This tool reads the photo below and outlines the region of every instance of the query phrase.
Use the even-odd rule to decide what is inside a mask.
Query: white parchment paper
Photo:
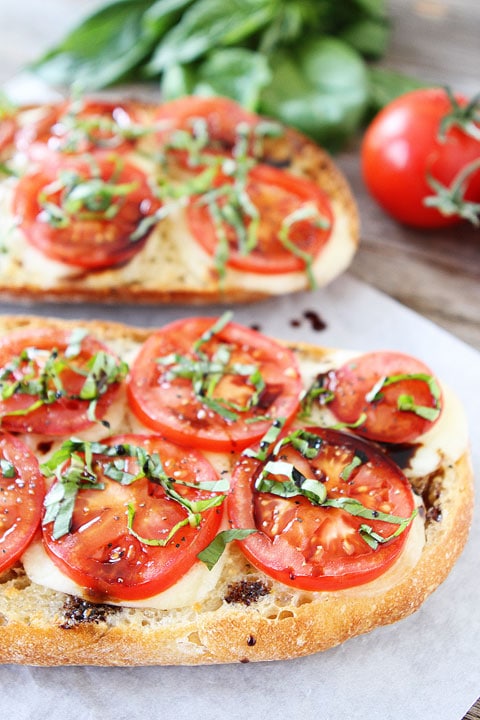
[[[467,548],[447,580],[412,617],[353,640],[329,652],[290,661],[197,667],[119,668],[66,667],[58,668],[0,667],[0,719],[24,719],[79,718],[83,720],[130,720],[138,718],[174,718],[178,720],[201,718],[280,720],[295,718],[326,720],[458,720],[480,696],[480,525],[477,511]],[[247,324],[258,324],[263,332],[282,338],[361,350],[396,349],[414,354],[430,365],[431,369],[452,386],[463,401],[469,418],[474,464],[478,483],[480,476],[480,355],[462,342],[378,292],[345,275],[324,290],[235,309],[235,320]],[[67,317],[112,319],[142,326],[154,326],[199,312],[191,308],[62,306],[40,305],[29,308],[0,305],[0,313],[30,312]],[[326,322],[326,329],[317,332],[303,313],[315,311]],[[200,313],[218,315],[220,308],[207,308]]]

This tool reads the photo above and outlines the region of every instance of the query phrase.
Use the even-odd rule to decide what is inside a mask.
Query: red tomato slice
[[[176,524],[186,520],[188,513],[183,505],[169,497],[162,486],[143,477],[125,485],[110,478],[106,473],[113,460],[121,463],[124,471],[136,475],[141,469],[135,456],[121,451],[114,457],[94,453],[93,462],[99,483],[105,484],[103,489],[82,489],[78,491],[73,512],[70,532],[57,539],[53,538],[53,521],[43,527],[44,542],[48,553],[61,570],[81,586],[89,589],[95,598],[134,600],[152,596],[168,588],[180,579],[196,561],[196,557],[214,538],[221,523],[222,507],[215,507],[201,511],[201,521],[197,527],[187,523],[178,529],[164,546],[149,545],[142,540],[166,540]],[[213,482],[218,479],[214,469],[200,453],[175,446],[158,436],[127,435],[109,438],[106,442],[113,446],[127,443],[144,449],[151,455],[157,453],[168,476],[175,481],[174,490],[189,502],[195,502],[215,497],[215,492],[180,485],[181,481],[190,483]],[[132,527],[141,540],[131,533],[128,526],[128,511],[130,505],[135,512]]]
[[[238,450],[261,437],[275,417],[291,418],[298,407],[301,385],[301,380],[295,357],[288,349],[254,331],[231,322],[200,347],[201,354],[194,350],[195,342],[214,326],[214,319],[204,317],[176,321],[153,334],[143,346],[132,367],[127,389],[129,402],[135,414],[145,425],[163,433],[166,437],[178,443],[213,450]],[[181,377],[181,362],[189,373],[191,377]],[[215,358],[225,352],[229,355],[225,361]],[[217,376],[219,380],[209,394],[209,383],[214,383]],[[202,387],[198,392],[194,392],[194,381]],[[211,407],[216,403],[221,406],[220,413]],[[163,364],[158,360],[170,357],[169,361]],[[224,417],[221,413],[232,413],[231,417]],[[257,381],[261,381],[265,387],[260,388]],[[249,406],[258,394],[257,402]],[[184,359],[175,361],[175,355]]]
[[[85,99],[80,101],[72,101],[44,107],[43,111],[38,119],[25,125],[17,134],[16,143],[20,150],[27,151],[32,159],[41,160],[53,153],[59,152],[79,155],[83,153],[109,149],[119,152],[127,150],[135,143],[134,126],[139,123],[139,113],[134,103],[120,103]]]
[[[326,505],[313,504],[307,497],[300,495],[284,498],[272,493],[255,490],[255,485],[266,463],[252,457],[241,457],[233,473],[233,487],[228,498],[228,512],[235,528],[257,528],[257,532],[240,542],[243,552],[254,565],[284,584],[312,591],[331,591],[366,583],[381,575],[395,562],[406,542],[414,509],[413,493],[402,471],[381,452],[363,441],[343,433],[318,428],[307,429],[322,440],[318,455],[309,461],[291,443],[281,447],[280,460],[295,468],[307,478],[318,480],[326,491]],[[405,519],[406,528],[396,537],[390,538],[401,525],[379,519],[361,517],[337,506],[348,499],[366,508],[374,517],[378,512]],[[382,539],[375,550],[362,535],[367,524],[371,538]],[[267,475],[282,484],[288,480],[283,474]]]
[[[90,400],[77,398],[85,382],[90,363],[97,353],[104,352],[110,356],[115,357],[103,344],[91,336],[85,336],[81,342],[79,355],[66,359],[66,350],[71,344],[72,333],[49,328],[34,330],[21,330],[5,335],[0,340],[0,416],[2,427],[10,432],[30,432],[53,436],[62,436],[82,431],[95,423],[88,415]],[[100,378],[98,388],[99,395],[95,409],[95,419],[101,420],[118,394],[121,382],[113,382],[102,387]],[[48,362],[57,362],[58,374],[48,373]],[[45,403],[29,411],[44,395]],[[63,367],[59,367],[63,360],[67,364]],[[45,400],[47,392],[51,397]]]
[[[253,128],[261,121],[260,117],[247,111],[234,101],[227,98],[217,97],[188,96],[161,105],[155,115],[155,121],[158,127],[158,139],[163,143],[167,143],[172,138],[172,134],[179,130],[184,130],[195,134],[195,122],[202,119],[206,124],[209,141],[209,149],[229,153],[239,138],[239,127],[242,123]]]
[[[88,158],[69,158],[58,155],[40,171],[25,175],[19,180],[14,199],[14,211],[20,220],[20,225],[30,243],[50,257],[71,265],[91,269],[99,269],[127,262],[143,247],[151,228],[146,229],[139,237],[132,238],[140,223],[146,216],[152,215],[159,205],[154,197],[143,172],[130,164],[114,161],[110,155],[97,156],[89,162]]]
[[[355,433],[377,441],[391,443],[401,443],[410,442],[431,428],[438,418],[441,408],[441,393],[436,397],[427,380],[431,378],[435,382],[430,369],[417,359],[397,352],[372,352],[353,359],[337,370],[330,374],[329,385],[334,394],[334,399],[328,406],[342,423],[356,424],[364,413],[366,419],[353,429]],[[387,382],[375,391],[377,384],[382,382],[382,378],[387,378]],[[399,376],[398,381],[390,382]]]
[[[221,223],[220,232],[226,234],[228,249],[226,265],[246,272],[263,273],[286,273],[305,270],[307,263],[313,261],[328,241],[333,223],[333,216],[328,196],[312,182],[276,168],[265,165],[257,165],[249,172],[245,191],[258,215],[258,226],[255,231],[256,245],[248,252],[241,247],[238,230],[231,224]],[[190,229],[197,242],[212,256],[219,252],[219,230],[204,197],[200,195],[192,198],[187,210]],[[251,213],[245,210],[241,219],[242,226],[249,228],[252,221]],[[287,230],[286,225],[294,213],[302,213],[307,212],[307,217],[294,221]],[[280,241],[283,231],[287,232],[288,240],[295,248],[295,253]],[[233,187],[230,180],[225,179],[225,188]],[[219,204],[223,208],[228,200],[222,199]],[[325,227],[317,226],[320,220]]]
[[[12,567],[24,552],[35,534],[40,522],[45,491],[44,480],[35,457],[25,444],[18,439],[5,433],[0,433],[0,572]]]

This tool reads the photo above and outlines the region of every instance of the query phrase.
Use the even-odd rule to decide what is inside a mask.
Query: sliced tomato
[[[86,157],[72,158],[55,155],[40,171],[24,175],[18,183],[14,199],[14,211],[29,242],[49,257],[74,266],[91,269],[99,269],[127,262],[142,248],[151,229],[151,225],[137,236],[136,232],[142,220],[153,214],[159,205],[150,188],[144,173],[132,165],[108,154],[91,158]]]
[[[301,380],[296,360],[291,351],[259,333],[237,324],[230,322],[195,351],[195,343],[214,326],[214,319],[204,317],[176,321],[155,332],[144,344],[132,367],[127,389],[130,404],[137,417],[147,426],[161,432],[168,438],[179,443],[214,450],[238,450],[261,437],[275,417],[291,418],[297,410],[301,388]]]
[[[105,101],[84,99],[56,104],[39,108],[39,117],[25,124],[17,133],[16,142],[19,149],[27,152],[32,159],[41,160],[53,153],[59,152],[79,155],[83,153],[108,149],[121,152],[129,149],[135,141],[136,127],[140,122],[139,111],[134,103],[120,103]]]
[[[68,332],[51,328],[20,330],[5,335],[0,340],[0,416],[2,427],[12,432],[30,432],[53,436],[61,436],[82,431],[103,418],[120,390],[120,381],[111,382],[98,370],[95,406],[93,420],[90,414],[92,400],[79,398],[94,359],[101,352],[113,357],[118,368],[121,363],[106,346],[92,336],[86,335],[81,341],[78,353],[71,356],[74,336]]]
[[[227,98],[215,97],[187,96],[161,105],[154,116],[158,129],[157,138],[164,144],[170,143],[178,130],[189,132],[193,137],[198,136],[197,123],[204,122],[207,136],[207,142],[204,149],[229,154],[238,141],[240,136],[241,126],[255,128],[262,119],[258,116],[247,111],[234,101]],[[189,164],[186,156],[184,164]]]
[[[229,516],[235,528],[256,528],[257,532],[240,542],[243,552],[254,565],[273,578],[287,585],[314,591],[331,591],[363,584],[375,579],[387,570],[399,556],[408,536],[414,509],[414,498],[409,483],[399,468],[380,451],[359,439],[344,433],[320,428],[309,428],[309,432],[321,440],[317,456],[309,460],[292,443],[284,444],[277,456],[267,455],[266,461],[244,456],[239,460],[233,473],[233,486],[228,499]],[[265,467],[272,460],[280,460],[286,466],[295,468],[294,483],[301,485],[300,476],[317,481],[325,493],[325,500],[317,505],[302,494],[286,497],[255,489]],[[276,471],[265,476],[282,486],[288,478],[277,471],[277,466],[270,466]],[[364,508],[371,517],[355,515],[341,504],[351,500],[350,509]],[[399,527],[401,532],[392,537]]]
[[[222,222],[218,225],[204,196],[194,196],[187,209],[188,222],[192,233],[199,244],[211,255],[218,256],[224,253],[220,236],[225,236],[228,247],[225,264],[242,271],[258,273],[286,273],[305,270],[308,263],[313,261],[328,241],[333,223],[333,214],[328,196],[314,183],[279,169],[265,165],[257,165],[249,171],[244,190],[253,208],[253,212],[241,202],[239,195],[229,195],[229,190],[235,190],[231,180],[224,178],[225,193],[218,200],[218,207],[223,208],[228,204],[232,204],[241,224],[240,231],[234,223]],[[242,243],[245,228],[251,228],[252,223],[258,223],[254,231],[255,243],[251,249],[246,249]],[[285,235],[288,243],[281,242]]]
[[[38,462],[33,454],[22,441],[2,431],[0,435],[0,573],[15,564],[34,537],[40,522],[45,491],[44,480],[39,468]]]
[[[417,359],[401,353],[380,351],[367,354],[354,358],[329,375],[329,386],[335,396],[329,407],[341,422],[353,425],[352,429],[355,433],[376,441],[391,443],[401,443],[410,442],[431,428],[440,415],[442,402],[441,391],[429,368]]]
[[[90,590],[93,598],[134,600],[152,596],[168,588],[180,579],[196,561],[196,557],[214,538],[220,525],[222,513],[221,506],[198,511],[201,519],[197,525],[187,522],[187,509],[167,493],[162,485],[143,477],[126,484],[112,479],[109,475],[112,464],[135,477],[141,470],[137,456],[127,446],[141,447],[151,456],[157,454],[166,473],[173,483],[173,490],[190,503],[214,498],[216,494],[208,490],[182,485],[181,481],[196,485],[203,482],[213,483],[218,479],[215,470],[200,453],[175,446],[158,436],[127,435],[109,438],[107,442],[118,451],[114,457],[94,452],[92,462],[99,486],[91,489],[80,489],[76,498],[69,532],[55,540],[53,520],[43,526],[43,538],[47,552],[60,569],[77,583]],[[129,528],[129,510],[135,513]],[[163,541],[164,545],[153,545],[148,542]],[[178,523],[185,523],[172,533]]]

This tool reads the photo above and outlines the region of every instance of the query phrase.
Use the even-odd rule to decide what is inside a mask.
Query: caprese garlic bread
[[[3,317],[0,322],[0,660],[6,662],[47,665],[70,664],[113,665],[222,663],[287,659],[320,651],[413,613],[450,572],[467,539],[472,511],[473,495],[466,420],[458,398],[420,360],[395,352],[358,353],[280,342],[236,323],[228,313],[219,317],[193,317],[150,331],[110,323],[49,320],[30,317]]]
[[[244,301],[311,288],[328,283],[348,266],[357,246],[359,229],[356,206],[347,182],[325,151],[297,132],[246,111],[229,99],[189,97],[160,105],[76,99],[53,105],[16,109],[7,107],[0,116],[0,295],[19,299],[169,302]]]

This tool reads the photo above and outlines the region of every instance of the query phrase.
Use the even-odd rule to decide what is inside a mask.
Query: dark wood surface
[[[362,233],[360,249],[349,272],[435,322],[480,351],[480,229],[464,226],[440,232],[426,233],[409,230],[394,223],[369,198],[361,180],[358,150],[357,145],[336,158],[350,180],[359,203],[362,221]],[[476,0],[389,0],[393,36],[384,65],[417,76],[427,82],[446,84],[471,96],[480,91],[478,69],[480,65],[480,2]],[[91,9],[101,4],[99,0],[17,0],[8,3],[4,0],[0,12],[0,83],[7,81],[63,34],[66,29]],[[466,715],[467,720],[480,719],[480,701]]]

